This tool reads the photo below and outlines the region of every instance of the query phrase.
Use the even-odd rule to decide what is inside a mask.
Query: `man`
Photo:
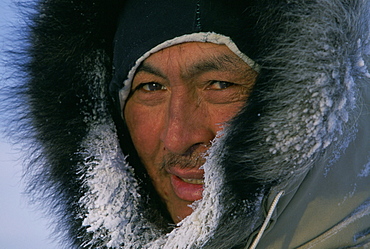
[[[58,213],[58,223],[69,247],[76,248],[349,248],[370,246],[370,184],[369,163],[370,152],[368,123],[369,83],[366,62],[369,32],[369,1],[266,1],[150,1],[132,0],[121,3],[98,1],[60,1],[40,1],[27,38],[31,43],[26,52],[30,59],[24,67],[28,75],[20,95],[25,102],[25,120],[30,122],[21,134],[31,132],[35,151],[29,169],[32,191],[50,202],[51,211]]]
[[[199,169],[204,162],[202,158],[210,144],[224,124],[240,110],[252,89],[257,73],[247,64],[224,45],[208,43],[190,42],[171,46],[152,54],[144,61],[136,72],[132,82],[131,95],[127,101],[124,110],[124,116],[136,149],[154,184],[157,191],[166,204],[173,220],[177,223],[192,212],[191,203],[202,198],[203,182],[203,169]]]

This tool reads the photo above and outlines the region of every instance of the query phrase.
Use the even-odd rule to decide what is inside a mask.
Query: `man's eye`
[[[166,90],[166,87],[158,83],[152,82],[148,83],[143,83],[139,85],[136,89],[141,89],[145,91],[151,92],[153,91]]]
[[[212,81],[209,86],[208,89],[215,90],[220,90],[225,89],[233,85],[234,85],[234,83],[223,81]]]

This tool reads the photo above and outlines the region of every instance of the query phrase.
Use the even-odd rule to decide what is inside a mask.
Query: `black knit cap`
[[[229,37],[237,46],[242,53],[253,59],[253,34],[252,30],[255,22],[250,14],[253,5],[251,0],[244,1],[238,0],[130,0],[125,3],[120,16],[117,30],[114,42],[114,57],[113,61],[114,73],[110,88],[113,95],[117,96],[118,91],[124,86],[123,84],[130,70],[141,56],[154,47],[168,40],[188,34],[203,32],[212,32]]]

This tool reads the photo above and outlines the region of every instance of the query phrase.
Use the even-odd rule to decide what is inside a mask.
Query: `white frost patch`
[[[368,177],[370,174],[370,158],[368,158],[368,162],[364,165],[362,170],[360,174],[357,176],[362,177]]]
[[[147,234],[143,233],[142,228],[147,227],[137,210],[140,196],[137,192],[138,185],[134,177],[131,167],[127,164],[119,146],[115,131],[112,122],[108,124],[96,124],[92,126],[88,135],[82,146],[88,150],[81,153],[85,156],[85,163],[82,167],[87,168],[87,172],[82,177],[85,183],[86,192],[84,196],[80,199],[80,203],[87,211],[83,221],[83,226],[87,226],[87,231],[93,234],[93,240],[84,246],[89,247],[101,242],[102,238],[106,247],[111,248],[120,248],[125,242],[125,248],[140,248],[141,237],[152,237],[154,234]]]
[[[370,53],[370,47],[367,40],[364,44],[366,48],[362,48],[362,43],[361,39],[358,39],[357,43],[358,45],[358,50],[363,52],[358,54],[357,57],[357,62],[356,66],[357,66],[359,71],[361,72],[366,76],[364,77],[370,78],[370,74],[365,61],[363,57],[363,53],[365,55],[369,55]]]

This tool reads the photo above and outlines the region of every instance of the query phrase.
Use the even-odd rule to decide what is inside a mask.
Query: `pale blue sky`
[[[22,156],[15,150],[11,146],[3,134],[0,133],[0,249],[55,249],[60,247],[49,238],[52,231],[47,225],[48,219],[42,217],[42,212],[29,205],[28,200],[22,193],[25,189],[21,180],[22,170],[22,165],[18,159]],[[17,22],[13,8],[9,7],[11,0],[0,0],[0,58],[4,57],[3,51],[5,47],[4,35],[9,31],[6,28],[10,22]],[[0,80],[1,84],[5,69],[0,66]],[[0,112],[0,124],[3,124],[4,115]]]

